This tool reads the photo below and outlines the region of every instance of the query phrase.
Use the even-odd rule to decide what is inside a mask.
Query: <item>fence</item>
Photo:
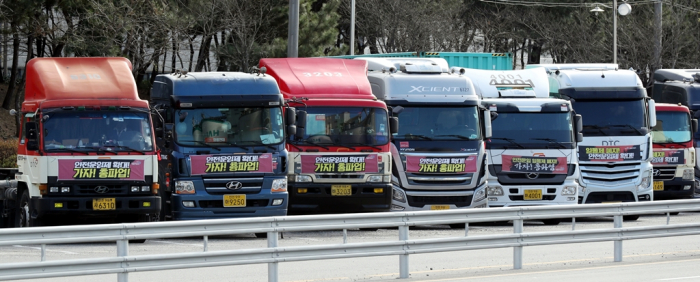
[[[268,281],[278,281],[278,264],[283,262],[394,255],[399,255],[399,278],[409,278],[409,255],[414,254],[509,247],[513,247],[513,268],[522,269],[522,251],[525,246],[614,241],[614,258],[616,262],[622,261],[622,240],[637,239],[700,234],[700,223],[669,225],[669,213],[700,210],[700,200],[680,200],[633,203],[522,207],[389,213],[322,215],[169,222],[26,228],[0,230],[0,246],[26,244],[42,246],[42,257],[40,262],[5,263],[0,265],[0,280],[24,279],[117,273],[118,281],[128,281],[128,273],[132,272],[268,263]],[[129,256],[128,251],[129,240],[188,237],[202,236],[204,252]],[[45,261],[45,244],[100,242],[117,241],[117,257]],[[278,236],[280,232],[330,230],[344,230],[344,245],[329,245],[278,247]],[[268,233],[267,248],[218,251],[208,251],[207,236],[253,233]],[[448,224],[466,223],[465,237],[409,240],[409,226]],[[347,229],[358,228],[378,228],[383,227],[399,227],[399,241],[387,242],[347,243]],[[573,218],[572,230],[567,231],[523,233],[523,220]],[[514,234],[468,236],[468,223],[479,222],[506,221],[513,220]],[[652,214],[667,213],[667,225],[622,228],[622,217],[626,215]],[[575,218],[614,216],[614,229],[575,230]]]

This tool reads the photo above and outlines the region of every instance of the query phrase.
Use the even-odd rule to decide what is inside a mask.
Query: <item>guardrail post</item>
[[[208,236],[204,235],[206,236],[203,236],[203,252],[207,252],[208,250]]]
[[[347,229],[343,229],[343,244],[346,244],[347,242]]]
[[[622,260],[622,239],[618,239],[614,241],[614,261],[617,262],[621,262]],[[614,218],[614,228],[622,228],[623,216],[621,215],[615,215]]]
[[[468,235],[469,228],[469,224],[467,221],[465,224],[465,237],[469,236]]]
[[[278,262],[271,262],[269,263],[268,264],[268,281],[271,282],[277,282],[278,280]],[[267,236],[268,248],[274,248],[278,247],[278,232],[274,231],[270,231],[272,232],[267,232]],[[273,258],[276,258],[277,254],[276,252],[273,252],[272,255]]]
[[[409,255],[407,254],[401,254],[403,255],[399,255],[400,265],[400,277],[401,279],[405,279],[409,278]],[[407,225],[403,225],[398,227],[399,231],[399,240],[403,241],[407,241],[409,238],[409,226]],[[408,248],[405,244],[404,246],[404,251]]]
[[[522,269],[522,255],[523,247],[521,246],[516,246],[518,247],[514,247],[514,260],[513,258],[514,269]],[[521,219],[520,219],[513,220],[514,233],[519,234],[523,232],[523,220]],[[518,239],[518,242],[521,242],[521,239]]]
[[[41,244],[41,261],[45,261],[46,257],[45,259],[46,249],[46,244]]]
[[[117,256],[119,257],[123,257],[128,256],[128,240],[124,239],[125,240],[117,240]],[[125,268],[124,265],[128,266],[128,262],[122,262],[122,268],[124,268],[123,272],[117,273],[118,282],[128,282],[128,273]]]

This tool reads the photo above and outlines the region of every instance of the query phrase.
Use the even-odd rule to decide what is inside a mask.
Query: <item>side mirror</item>
[[[288,125],[294,125],[296,122],[296,115],[297,117],[296,109],[291,107],[289,107],[285,109],[285,124]]]
[[[488,139],[492,137],[492,125],[491,121],[497,117],[499,115],[495,112],[493,112],[489,110],[485,110],[483,113],[484,136],[484,139]]]
[[[574,118],[575,126],[575,132],[577,133],[581,133],[583,128],[582,121],[582,117],[580,114],[576,114]],[[578,142],[580,142],[579,140]]]
[[[698,120],[696,119],[692,119],[692,122],[691,122],[693,133],[697,132],[698,130]]]
[[[391,112],[393,115],[397,115],[401,113],[404,109],[405,108],[401,106],[391,107]]]
[[[291,125],[287,125],[286,129],[286,133],[287,137],[291,136],[295,136],[297,132],[297,128],[296,125],[290,124]]]
[[[164,132],[163,134],[165,139],[168,140],[168,141],[173,139],[173,132],[174,124],[172,123],[165,123],[164,126]]]
[[[155,128],[155,137],[158,138],[163,138],[163,130],[164,132],[163,128]]]
[[[296,140],[303,140],[305,135],[305,128],[301,127],[296,127],[296,131],[294,135]]]
[[[303,111],[297,111],[296,114],[296,124],[298,128],[298,129],[303,128],[304,128],[307,122],[307,112]]]
[[[391,117],[389,120],[389,126],[390,134],[394,134],[398,133],[399,127],[399,121],[397,117]]]
[[[650,129],[656,126],[656,120],[657,120],[655,108],[655,101],[652,99],[651,98],[648,102],[649,112],[649,127]]]
[[[579,132],[580,133],[576,133],[576,142],[578,143],[583,141],[583,134]]]

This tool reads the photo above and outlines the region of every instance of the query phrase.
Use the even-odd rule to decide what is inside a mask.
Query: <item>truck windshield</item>
[[[442,139],[476,140],[481,138],[479,125],[478,112],[476,106],[462,107],[414,107],[406,106],[399,115],[399,120],[402,122],[398,133],[394,135],[394,139],[417,139],[421,140]]]
[[[261,144],[278,144],[282,142],[284,135],[281,107],[273,108],[252,107],[250,108],[214,108],[182,109],[175,112],[175,129],[177,142],[189,146],[205,146],[209,144],[218,146],[253,146]]]
[[[499,112],[497,118],[492,121],[492,139],[486,145],[492,148],[496,147],[509,148],[514,146],[522,148],[573,148],[573,128],[570,112],[551,113],[545,112],[522,112],[518,113],[506,112]]]
[[[380,145],[387,144],[388,140],[388,118],[386,109],[376,108],[354,107],[307,107],[305,109],[308,115],[305,130],[304,140],[312,143],[330,145],[336,144],[341,145]]]
[[[104,147],[109,147],[113,151],[152,151],[153,147],[149,114],[145,112],[127,111],[58,111],[42,114],[44,147],[45,151],[59,151],[71,149],[92,150],[100,150]]]
[[[583,131],[583,136],[637,136],[644,135],[648,132],[645,127],[645,104],[643,99],[637,100],[578,100],[573,103],[573,108],[577,113],[582,115]]]
[[[691,132],[688,113],[683,112],[670,111],[666,112],[657,112],[656,116],[657,120],[656,126],[652,127],[652,143],[668,143],[689,142],[691,139]]]

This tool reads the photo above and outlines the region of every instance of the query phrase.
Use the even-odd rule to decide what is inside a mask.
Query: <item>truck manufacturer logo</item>
[[[444,87],[436,86],[438,87],[420,86],[409,86],[412,88],[408,93],[416,92],[420,93],[427,92],[468,92],[470,88],[464,87]]]
[[[539,177],[539,173],[527,173],[526,176],[529,179],[537,179]]]
[[[654,169],[653,172],[653,176],[660,176],[661,173],[659,169]]]
[[[617,140],[612,140],[608,141],[602,141],[602,145],[605,146],[612,146],[616,145],[621,141]]]
[[[96,186],[94,189],[95,192],[97,193],[104,194],[108,192],[109,192],[109,188],[105,186]]]
[[[238,190],[242,188],[243,186],[243,184],[237,181],[230,181],[226,183],[226,188],[230,190]]]
[[[38,159],[35,157],[30,163],[30,167],[38,167]]]

